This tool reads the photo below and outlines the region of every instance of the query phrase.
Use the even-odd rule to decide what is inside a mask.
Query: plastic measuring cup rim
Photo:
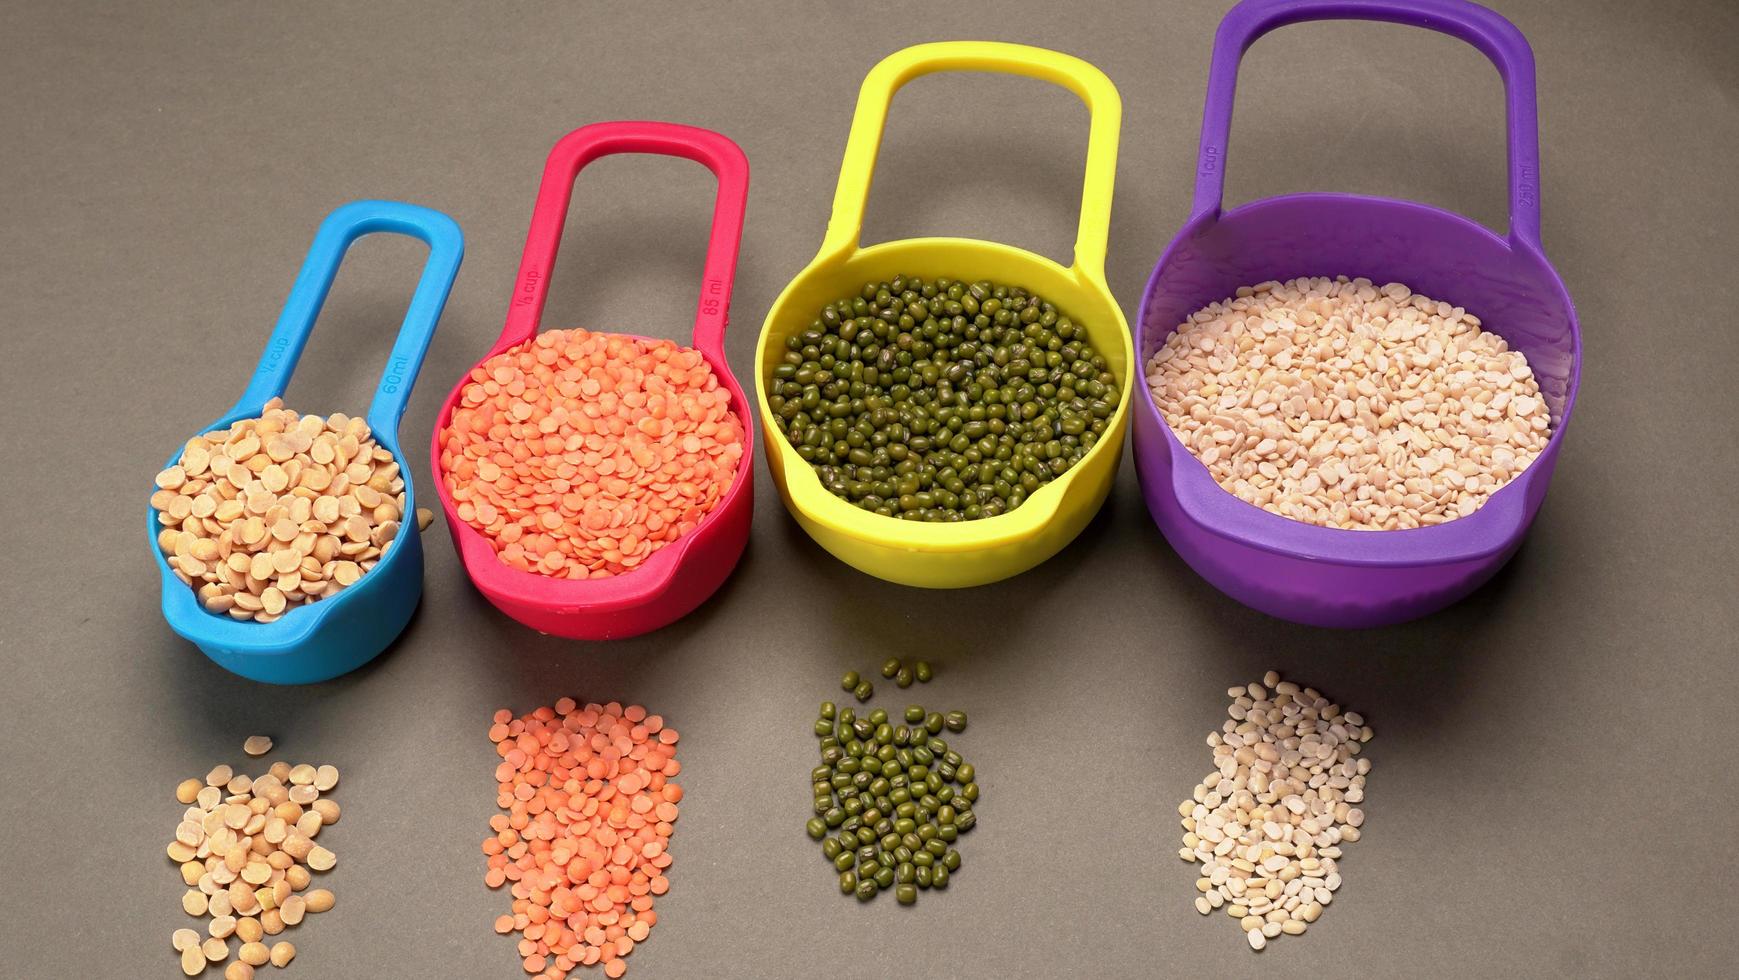
[[[373,599],[374,587],[395,571],[404,549],[388,546],[372,567],[353,584],[332,595],[296,604],[273,622],[261,623],[251,620],[241,620],[206,609],[198,599],[196,588],[177,577],[156,539],[165,527],[157,522],[158,510],[147,504],[148,538],[162,581],[162,611],[172,629],[201,646],[211,644],[248,656],[278,656],[299,653],[343,602]],[[399,534],[416,534],[414,486],[407,461],[393,433],[371,433],[375,443],[391,452],[403,475],[406,512],[402,517]],[[195,434],[206,435],[263,413],[263,406],[255,411],[235,410]],[[168,458],[167,466],[174,466],[182,456],[179,449]]]
[[[1161,293],[1161,279],[1182,246],[1216,226],[1274,207],[1305,202],[1387,207],[1407,211],[1428,220],[1447,222],[1537,264],[1566,314],[1572,348],[1571,368],[1562,407],[1538,459],[1489,496],[1474,513],[1432,526],[1389,530],[1356,530],[1313,525],[1275,514],[1242,499],[1219,485],[1205,465],[1183,445],[1159,411],[1149,387],[1142,383],[1142,404],[1151,415],[1172,457],[1171,492],[1183,514],[1202,530],[1264,552],[1342,564],[1402,567],[1453,563],[1483,559],[1515,545],[1529,524],[1527,500],[1530,485],[1548,471],[1537,464],[1556,453],[1573,410],[1580,379],[1582,350],[1579,322],[1564,283],[1541,250],[1528,241],[1500,234],[1460,213],[1417,201],[1340,192],[1305,192],[1259,198],[1223,212],[1200,213],[1185,224],[1164,249],[1143,290],[1135,326],[1136,357],[1147,356],[1149,307]],[[1329,273],[1300,272],[1265,277],[1270,280]],[[1331,274],[1352,275],[1356,269]]]
[[[1572,362],[1563,415],[1567,419],[1573,406],[1580,380],[1582,352],[1581,331],[1575,307],[1564,281],[1541,248],[1526,239],[1502,235],[1466,215],[1430,204],[1404,199],[1351,193],[1310,191],[1262,197],[1225,210],[1198,214],[1186,222],[1166,245],[1147,280],[1142,293],[1134,329],[1137,356],[1147,333],[1148,307],[1161,291],[1161,278],[1184,245],[1220,223],[1232,223],[1271,208],[1307,203],[1381,207],[1407,212],[1427,220],[1448,223],[1499,248],[1532,261],[1547,278],[1556,300],[1566,313],[1571,341]],[[1352,275],[1357,269],[1327,273],[1296,273],[1287,279],[1310,275]]]
[[[859,259],[871,259],[914,246],[942,246],[994,251],[999,261],[1042,267],[1047,275],[1073,279],[1082,288],[1095,293],[1115,316],[1114,327],[1127,359],[1118,404],[1107,422],[1107,432],[1115,431],[1127,414],[1137,366],[1127,318],[1106,285],[1091,274],[1016,246],[962,237],[922,237],[886,241],[840,253],[819,255],[790,281],[770,307],[757,342],[755,387],[758,412],[768,431],[769,454],[777,453],[783,462],[783,473],[775,472],[795,510],[807,518],[842,535],[922,552],[953,553],[983,550],[1030,538],[1049,524],[1090,459],[1103,452],[1122,453],[1122,439],[1101,439],[1073,466],[1032,492],[1018,508],[991,517],[955,522],[909,521],[868,512],[827,491],[813,469],[786,439],[768,402],[763,359],[768,355],[776,322],[788,315],[794,293],[802,287],[844,273],[844,266]],[[1005,284],[1031,288],[1015,275]]]
[[[577,580],[551,577],[513,567],[501,559],[493,544],[478,530],[459,517],[448,486],[440,452],[431,453],[430,465],[438,497],[468,577],[487,594],[506,597],[526,605],[550,608],[624,608],[649,602],[664,592],[674,580],[688,549],[700,538],[712,533],[719,517],[738,505],[748,481],[742,478],[753,464],[753,428],[749,419],[739,417],[745,448],[730,486],[693,529],[651,553],[638,567],[604,578]],[[526,341],[492,350],[462,375],[438,413],[435,430],[437,439],[449,424],[473,372],[497,355],[532,342]],[[727,365],[702,348],[676,344],[679,348],[699,352],[732,397],[732,413],[742,416],[749,407],[746,395]],[[581,328],[592,334],[605,334],[657,342],[641,335]]]

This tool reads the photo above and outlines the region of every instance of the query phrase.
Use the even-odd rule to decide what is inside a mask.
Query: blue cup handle
[[[391,201],[361,200],[338,207],[322,222],[247,389],[231,411],[231,417],[256,414],[265,402],[284,393],[349,246],[359,238],[379,231],[419,238],[429,246],[429,255],[366,416],[368,424],[376,433],[395,433],[461,263],[464,246],[461,228],[447,215],[427,208]]]

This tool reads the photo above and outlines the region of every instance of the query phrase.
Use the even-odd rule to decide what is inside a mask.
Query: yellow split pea
[[[295,606],[332,595],[359,580],[393,544],[405,517],[404,480],[393,454],[375,442],[365,421],[339,414],[324,418],[298,415],[273,398],[259,417],[189,439],[176,463],[158,474],[151,504],[162,527],[157,541],[174,573],[196,591],[207,611],[256,622],[272,622]]]
[[[282,941],[268,948],[262,940],[305,922],[305,916],[331,910],[336,902],[330,889],[308,890],[314,871],[326,872],[336,865],[336,854],[311,840],[327,824],[339,820],[338,804],[321,796],[340,782],[337,767],[277,762],[257,778],[237,773],[228,765],[213,767],[204,780],[190,779],[177,786],[177,801],[190,800],[166,852],[187,885],[182,908],[190,915],[209,918],[204,939],[196,929],[179,928],[171,939],[186,975],[200,976],[210,964],[222,964],[224,980],[253,980],[256,968],[268,963],[285,967],[296,955],[293,945]],[[270,750],[257,735],[245,747],[252,755]],[[232,963],[231,936],[241,945]]]

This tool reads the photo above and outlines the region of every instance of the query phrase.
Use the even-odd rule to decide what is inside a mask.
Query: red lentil
[[[730,406],[730,395],[699,352],[669,342],[575,329],[549,331],[474,368],[441,438],[441,465],[459,517],[488,538],[503,561],[522,570],[568,580],[607,577],[633,570],[655,551],[692,530],[728,491],[742,462],[744,429]]]
[[[652,897],[668,891],[669,841],[683,792],[672,780],[681,770],[674,756],[676,733],[662,724],[654,735],[643,708],[616,703],[579,705],[565,697],[554,707],[544,707],[517,719],[506,709],[497,712],[487,733],[497,749],[498,814],[489,821],[493,834],[481,843],[488,860],[485,883],[493,889],[511,883],[512,912],[495,920],[496,932],[523,934],[517,949],[525,972],[551,980],[565,977],[577,966],[604,963],[606,977],[620,977],[627,967],[624,960],[657,922]]]

